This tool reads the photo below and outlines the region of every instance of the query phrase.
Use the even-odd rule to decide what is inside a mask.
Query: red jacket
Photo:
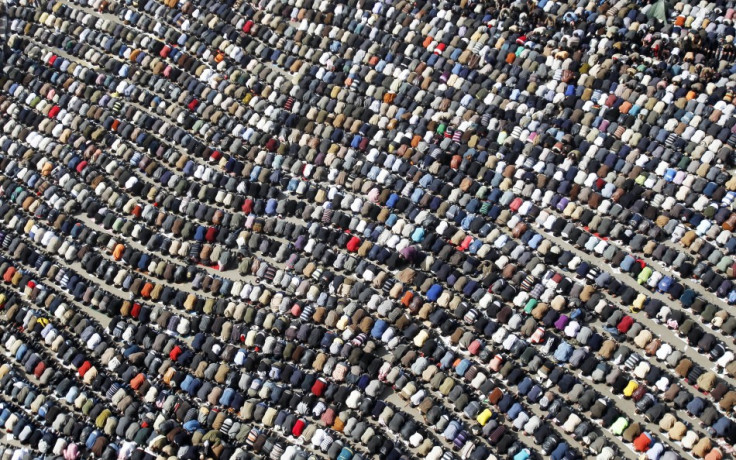
[[[88,361],[86,361],[79,367],[78,372],[80,376],[80,377],[84,377],[84,376],[88,370],[92,367],[91,363]]]
[[[252,212],[253,200],[251,199],[246,199],[243,204],[241,208],[242,212],[246,214],[246,215],[251,213]]]
[[[4,281],[10,283],[16,271],[15,267],[10,266],[6,271],[3,276]]]
[[[315,396],[320,397],[324,392],[327,386],[326,382],[320,379],[316,380],[311,389],[312,392]]]
[[[169,356],[171,360],[176,361],[181,354],[182,354],[183,350],[177,344],[171,351],[169,355]]]
[[[292,435],[296,437],[299,437],[302,433],[303,432],[305,427],[306,427],[306,423],[302,420],[301,419],[297,420],[292,429]]]
[[[40,378],[46,368],[46,364],[43,361],[38,363],[34,370],[34,374],[36,378]]]
[[[131,379],[130,383],[131,387],[135,390],[138,390],[144,382],[145,380],[145,375],[141,373],[140,373]]]
[[[360,246],[361,242],[359,238],[355,236],[353,236],[348,242],[346,246],[347,250],[351,252],[356,252]]]
[[[210,242],[210,243],[215,241],[216,237],[217,237],[218,231],[216,227],[209,227],[205,235],[205,237],[206,241]]]
[[[617,326],[617,330],[621,333],[624,334],[630,329],[633,324],[634,321],[632,317],[627,315],[619,322]]]
[[[650,437],[645,433],[641,433],[633,442],[634,447],[637,452],[646,452],[649,448],[651,441]]]
[[[267,142],[265,146],[266,149],[271,152],[275,152],[278,148],[278,144],[275,139],[271,138]]]

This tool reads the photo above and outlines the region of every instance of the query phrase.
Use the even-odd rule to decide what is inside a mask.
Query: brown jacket
[[[687,375],[692,365],[692,363],[689,359],[685,358],[681,360],[680,361],[675,368],[675,373],[679,376],[683,378],[685,378]]]
[[[612,340],[606,340],[600,348],[599,353],[602,357],[606,359],[610,359],[617,348],[617,343]]]
[[[719,404],[721,409],[727,412],[731,410],[736,404],[736,391],[730,390],[720,399]]]

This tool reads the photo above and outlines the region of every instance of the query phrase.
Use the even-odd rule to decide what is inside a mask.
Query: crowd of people
[[[592,1],[220,0],[19,0],[5,7],[8,37],[0,77],[0,420],[7,433],[1,446],[3,459],[318,459],[615,459],[730,458],[736,438],[736,258],[736,152],[736,58],[733,2]]]

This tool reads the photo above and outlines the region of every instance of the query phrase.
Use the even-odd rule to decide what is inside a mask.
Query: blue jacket
[[[201,226],[198,226],[195,232],[194,239],[199,242],[201,242],[205,240],[206,231],[207,229],[205,227],[200,225]]]
[[[428,300],[432,302],[435,302],[439,297],[442,294],[443,290],[442,286],[439,284],[433,284],[428,290],[426,295]]]

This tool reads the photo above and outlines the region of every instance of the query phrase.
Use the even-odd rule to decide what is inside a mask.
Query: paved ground
[[[688,346],[685,340],[674,331],[659,323],[646,317],[645,313],[641,312],[634,315],[638,321],[643,322],[646,328],[676,349],[680,350],[691,360],[706,369],[715,370],[715,364],[694,348]],[[630,417],[638,422],[648,431],[657,434],[661,431],[657,424],[647,422],[640,414],[636,414],[634,403],[630,400],[612,394],[608,385],[596,383],[578,373],[579,378],[584,379],[600,393],[609,397],[616,401],[617,405]],[[534,225],[535,230],[565,250],[571,251],[585,261],[594,265],[606,264],[594,255],[578,249],[566,241],[546,231],[540,225]],[[638,291],[658,299],[675,308],[670,299],[660,293],[650,291],[638,284],[634,278],[617,270],[612,272],[609,268],[608,272],[619,281],[633,287]],[[706,436],[699,421],[683,410],[677,411],[678,417],[688,421],[702,436]],[[692,457],[679,443],[669,442],[683,458]],[[689,384],[684,384],[680,387],[696,396],[704,396],[699,393]],[[648,359],[654,366],[655,362],[659,367],[665,367],[663,363],[658,363],[652,356]],[[638,457],[628,445],[624,452],[631,453],[633,459]],[[576,278],[574,273],[556,268],[572,278]],[[692,282],[691,286],[701,292],[706,290]],[[620,306],[618,302],[606,293],[606,299]],[[599,320],[592,323],[601,330],[604,326]],[[709,301],[716,302],[719,306],[724,304],[710,295]],[[609,439],[615,440],[618,444],[622,444],[620,438],[610,435]],[[665,275],[671,272],[660,266],[658,270]],[[660,438],[664,441],[667,437],[665,432]]]
[[[714,369],[714,364],[708,358],[686,344],[675,332],[641,314],[637,314],[636,319],[664,341],[681,350],[689,359],[707,369]],[[658,433],[660,429],[654,424],[648,424],[639,414],[635,414],[633,402],[612,394],[608,385],[595,383],[584,377],[580,377],[602,394],[616,400],[617,404],[634,420],[646,427],[651,432]],[[567,242],[535,226],[535,230],[564,249],[572,251],[582,259],[596,265],[601,264],[600,260],[574,247]],[[418,419],[423,418],[418,410],[405,401],[394,390],[389,390],[384,398]],[[624,274],[611,272],[617,279],[641,292],[670,304],[673,303],[667,296],[649,291],[637,284],[635,280]],[[634,459],[638,456],[617,437],[604,430],[603,431],[612,444],[619,446],[626,457]],[[694,289],[708,300],[722,306],[724,304],[692,280],[683,280],[686,285]],[[91,308],[76,304],[104,326],[108,326],[110,320],[107,316]],[[225,274],[228,278],[250,282],[254,282],[254,276],[240,276],[236,270],[230,270]],[[79,263],[75,262],[69,266],[92,282],[96,284],[100,281],[85,272]],[[684,411],[679,411],[678,416],[691,422],[695,428],[702,433],[698,420],[688,416]],[[103,288],[122,298],[128,298],[129,294],[112,285]],[[560,432],[568,443],[579,450],[584,451],[579,442],[560,430]],[[650,266],[664,274],[670,272],[657,262],[644,258]],[[87,225],[100,231],[106,231],[82,214],[78,216]],[[534,446],[534,441],[523,433],[516,433],[525,445]],[[527,408],[534,414],[544,418],[544,414],[537,404]],[[668,443],[686,458],[690,456],[676,443]],[[181,265],[181,261],[158,253],[157,256]],[[126,243],[141,249],[145,249],[138,243],[129,239]],[[212,275],[221,273],[209,267],[202,267]],[[684,389],[694,394],[698,393],[689,385],[683,385]],[[725,306],[732,315],[736,313],[732,306]],[[117,20],[116,16],[105,14],[106,19]],[[736,385],[734,379],[724,376],[730,384]],[[434,397],[442,402],[442,396],[435,392]],[[76,59],[60,51],[59,53],[70,59]],[[449,450],[453,448],[439,436]],[[574,273],[564,272],[569,276],[574,277]],[[713,332],[723,338],[717,330]],[[147,109],[136,104],[139,109]],[[598,321],[596,326],[603,327]],[[158,278],[156,282],[164,282]],[[72,7],[79,8],[78,4]],[[288,78],[297,78],[295,75]],[[178,285],[179,289],[184,285]]]

